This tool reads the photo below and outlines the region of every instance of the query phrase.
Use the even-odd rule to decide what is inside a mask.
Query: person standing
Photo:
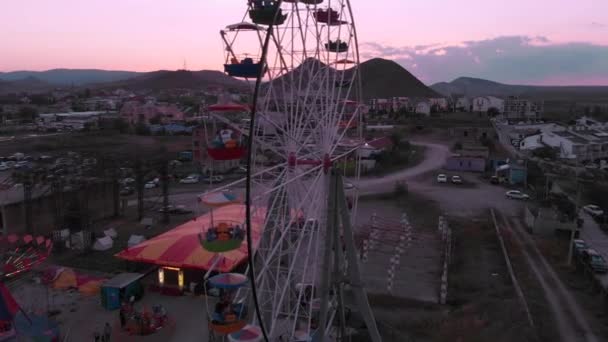
[[[109,323],[107,322],[106,322],[104,327],[103,336],[104,337],[103,340],[105,342],[110,342],[111,335],[112,329]]]
[[[126,323],[125,312],[124,304],[123,304],[120,309],[119,316],[120,320],[121,330],[125,330],[124,329]]]
[[[94,334],[94,341],[96,342],[100,342],[100,336],[99,332],[95,331]]]

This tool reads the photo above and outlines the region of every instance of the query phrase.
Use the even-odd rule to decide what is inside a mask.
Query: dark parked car
[[[134,189],[133,187],[125,186],[127,187],[123,187],[120,191],[120,195],[123,196],[128,196],[134,193]]]
[[[605,260],[598,252],[593,249],[588,249],[582,252],[582,259],[584,263],[590,267],[594,272],[599,273],[604,273],[608,272],[608,265]]]
[[[584,240],[580,239],[576,239],[574,240],[573,241],[573,252],[577,257],[581,257],[583,252],[587,249],[588,249],[588,246]]]

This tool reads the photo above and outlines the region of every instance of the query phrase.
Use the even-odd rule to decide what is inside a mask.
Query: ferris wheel
[[[340,339],[345,335],[345,307],[357,309],[365,319],[372,341],[380,340],[360,279],[351,225],[357,210],[357,188],[344,190],[345,178],[357,180],[361,166],[358,149],[362,144],[363,105],[361,101],[361,86],[358,72],[359,56],[353,12],[349,0],[248,0],[244,21],[227,26],[221,33],[225,54],[224,70],[230,76],[256,81],[249,117],[243,117],[243,110],[233,103],[221,103],[209,110],[215,122],[221,122],[223,130],[208,147],[208,156],[214,160],[237,159],[243,153],[247,153],[246,203],[247,239],[243,243],[249,250],[249,284],[242,281],[232,288],[224,307],[247,308],[247,317],[227,310],[233,319],[239,318],[234,330],[221,330],[229,341],[323,341]],[[353,303],[346,303],[344,292],[348,290],[353,294]],[[259,231],[252,235],[252,216],[259,225]]]

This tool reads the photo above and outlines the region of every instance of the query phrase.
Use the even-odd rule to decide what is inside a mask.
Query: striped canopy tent
[[[219,207],[231,204],[235,204],[241,202],[241,198],[233,192],[227,190],[225,191],[215,192],[203,195],[199,197],[199,201],[205,205],[211,207]]]
[[[247,257],[247,245],[244,241],[239,249],[233,250],[219,254],[208,251],[202,248],[199,241],[199,234],[203,232],[203,228],[211,225],[211,214],[206,214],[171,230],[120,252],[115,256],[127,260],[155,264],[161,266],[200,269],[207,270],[215,266],[215,270],[223,273],[232,271],[237,266],[245,261]],[[239,204],[232,204],[214,210],[212,219],[216,222],[224,221],[237,222],[245,225],[245,205]],[[252,233],[253,247],[257,248],[263,227],[266,212],[266,208],[252,208]]]

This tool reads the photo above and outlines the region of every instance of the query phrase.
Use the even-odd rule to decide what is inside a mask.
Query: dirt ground
[[[129,336],[126,332],[121,332],[118,311],[108,311],[101,306],[99,295],[93,296],[85,296],[76,291],[68,291],[49,289],[45,286],[36,283],[32,277],[26,277],[10,287],[15,299],[23,306],[24,310],[31,312],[44,312],[50,310],[58,313],[53,317],[59,325],[62,340],[81,342],[92,341],[95,331],[101,332],[105,323],[109,322],[112,327],[112,342],[129,342],[133,341],[162,342],[191,342],[207,340],[208,332],[206,328],[206,315],[205,302],[202,297],[193,297],[189,296],[177,297],[163,296],[154,292],[146,292],[142,300],[136,303],[135,308],[139,311],[145,308],[149,311],[153,305],[161,305],[166,309],[170,322],[169,326],[160,330],[155,334],[147,336]]]
[[[434,203],[426,201],[421,197],[412,194],[390,199],[381,199],[365,198],[359,204],[357,233],[361,238],[370,239],[371,222],[370,218],[373,214],[377,215],[378,229],[378,235],[374,239],[375,247],[369,251],[366,261],[361,264],[363,277],[368,293],[380,295],[391,295],[401,298],[407,298],[434,303],[438,302],[438,296],[440,284],[441,251],[442,247],[436,228],[439,212]],[[405,212],[410,218],[412,229],[411,242],[405,245],[404,252],[400,254],[400,263],[395,269],[395,274],[391,291],[387,289],[388,276],[387,271],[390,266],[390,260],[396,253],[397,242],[400,235],[406,233],[401,231],[402,227],[399,222],[401,217]],[[423,211],[419,210],[422,204],[426,204]],[[418,212],[426,212],[425,216],[419,215]]]
[[[387,296],[370,296],[370,301],[386,341],[506,341],[536,341],[536,336],[530,327],[510,280],[494,230],[490,225],[487,217],[480,217],[473,220],[450,220],[450,225],[453,230],[455,241],[452,265],[449,276],[448,305],[443,306],[412,300],[404,300]]]

